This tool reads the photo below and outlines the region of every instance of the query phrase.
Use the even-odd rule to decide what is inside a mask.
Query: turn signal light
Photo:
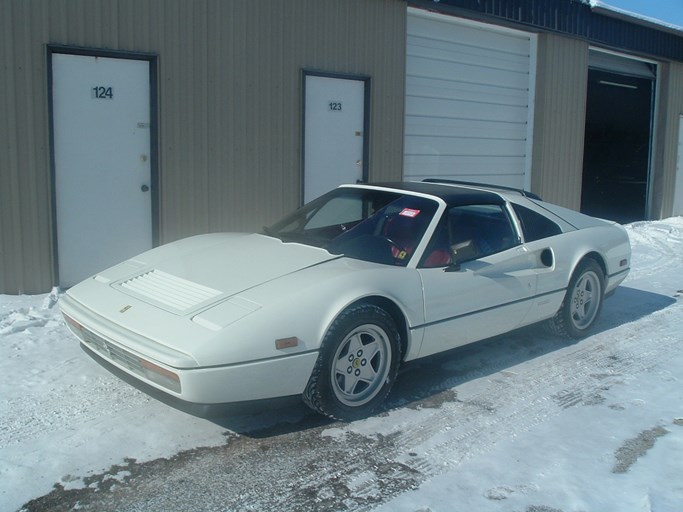
[[[288,337],[290,338],[279,339],[275,341],[275,345],[278,350],[297,347],[299,342],[298,338],[294,337]]]
[[[140,359],[140,364],[144,370],[145,375],[148,379],[176,392],[180,393],[181,389],[180,378],[176,373],[161,367],[144,359]]]
[[[63,313],[63,317],[67,325],[70,329],[74,335],[76,335],[79,339],[84,340],[83,331],[83,326],[75,320],[67,315]]]

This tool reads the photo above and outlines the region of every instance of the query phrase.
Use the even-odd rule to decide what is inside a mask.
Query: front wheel
[[[315,410],[325,415],[339,420],[350,421],[367,416],[385,400],[396,378],[401,357],[400,337],[392,317],[381,308],[370,304],[361,304],[353,306],[341,313],[332,325],[323,340],[319,356],[303,395],[304,402]]]
[[[601,309],[604,296],[604,273],[599,264],[594,259],[586,259],[580,263],[571,278],[569,284],[565,298],[560,309],[549,322],[552,331],[558,334],[578,339],[586,336],[596,320]]]

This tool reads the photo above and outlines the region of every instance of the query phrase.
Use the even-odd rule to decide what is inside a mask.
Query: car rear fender
[[[568,286],[571,277],[577,267],[586,259],[592,259],[597,262],[604,274],[605,280],[605,294],[611,293],[626,277],[630,268],[631,250],[627,234],[620,225],[607,225],[597,226],[576,231],[574,235],[575,241],[575,249],[564,277],[564,285]]]

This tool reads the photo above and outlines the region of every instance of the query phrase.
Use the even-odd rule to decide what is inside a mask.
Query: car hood
[[[258,234],[241,234],[229,233],[196,236],[168,244],[152,250],[97,275],[94,280],[109,283],[122,292],[147,302],[179,314],[187,314],[231,296],[286,275],[339,257],[319,248],[293,243],[284,243],[278,239]]]

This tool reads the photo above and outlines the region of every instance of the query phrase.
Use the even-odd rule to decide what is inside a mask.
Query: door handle
[[[150,188],[148,185],[144,184],[141,187],[141,191],[143,192],[147,192],[151,189]]]

